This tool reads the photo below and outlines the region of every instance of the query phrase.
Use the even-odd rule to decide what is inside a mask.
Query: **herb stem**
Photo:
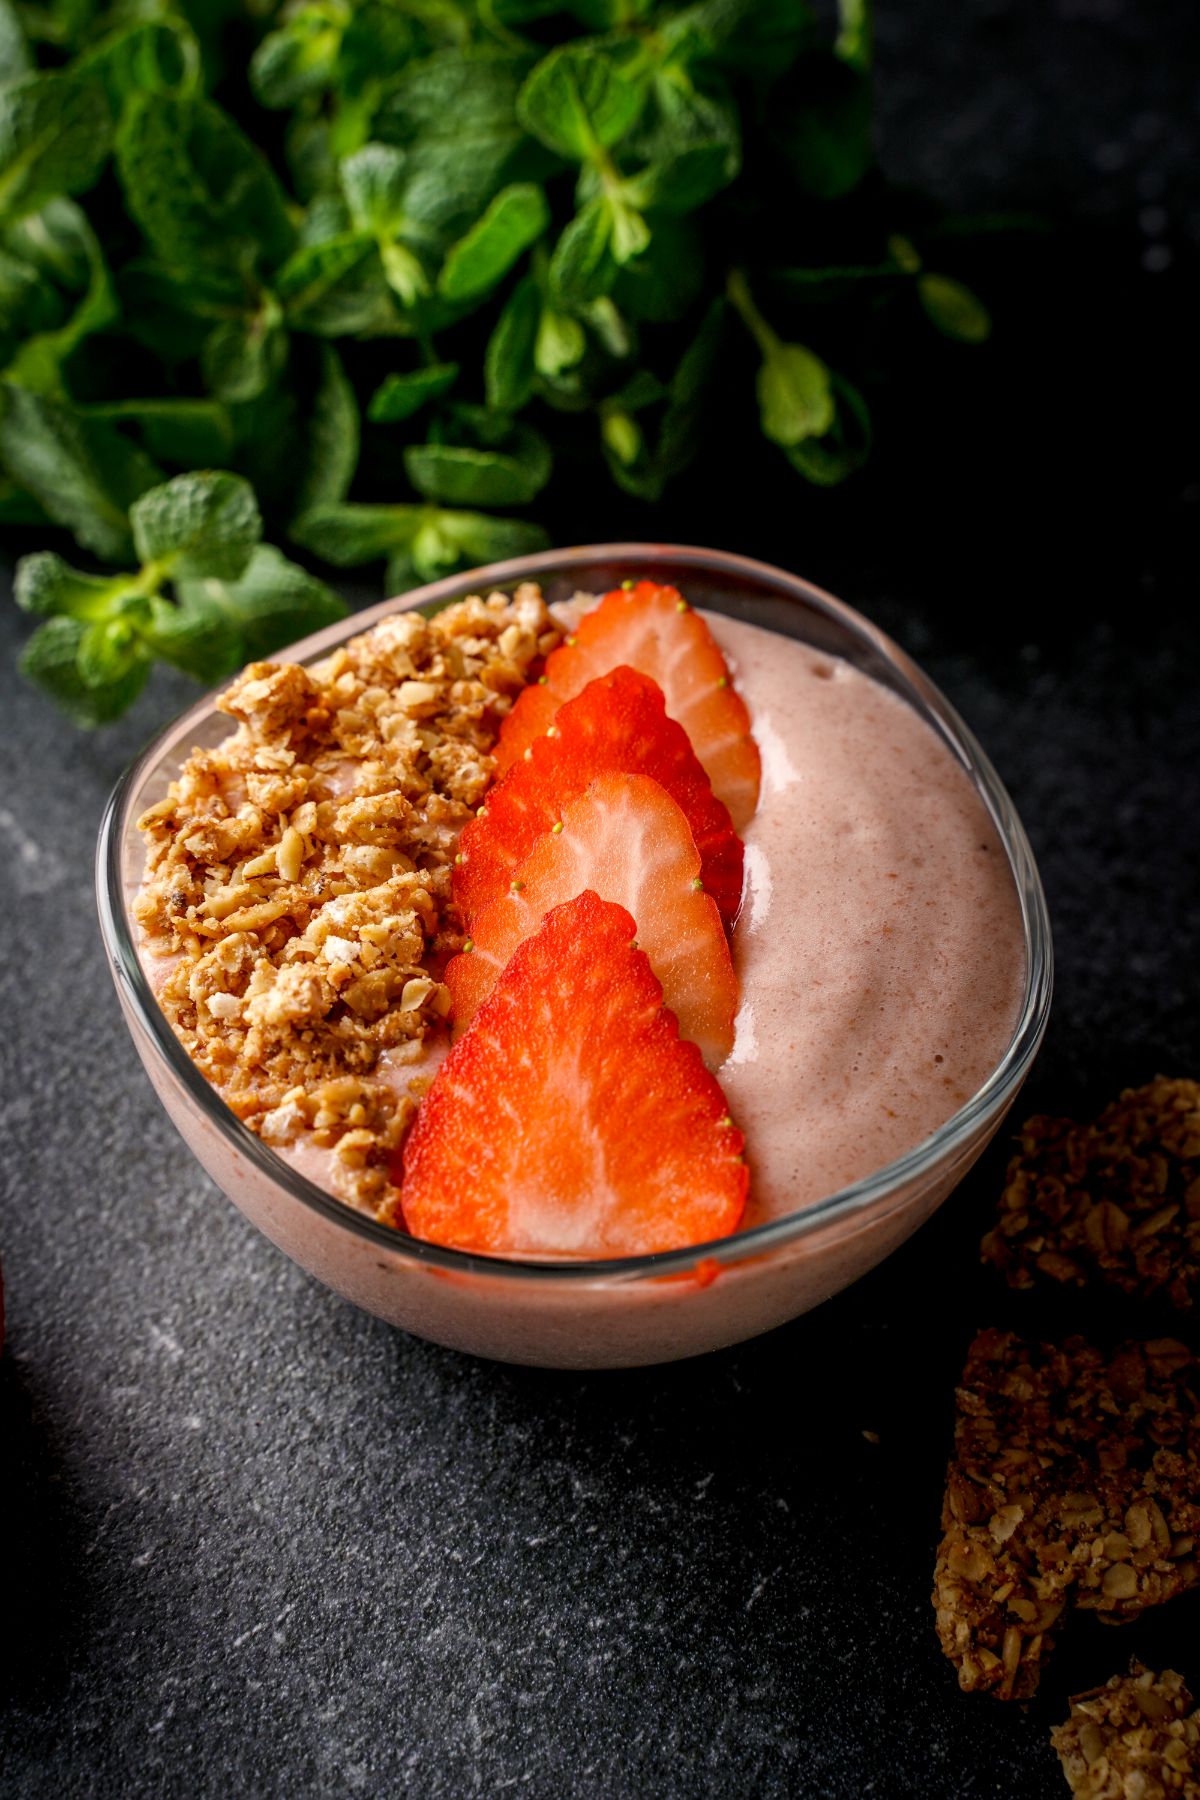
[[[865,73],[871,68],[873,41],[871,0],[838,0],[839,31],[834,45],[834,52],[841,60]]]
[[[780,341],[759,310],[753,299],[743,272],[736,268],[729,271],[726,282],[726,291],[728,299],[751,333],[765,358],[769,358],[778,348]]]

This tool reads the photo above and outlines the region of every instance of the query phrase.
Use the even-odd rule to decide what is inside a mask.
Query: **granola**
[[[1127,1090],[1091,1123],[1041,1116],[1030,1119],[1020,1132],[1019,1151],[1009,1165],[998,1222],[983,1240],[982,1253],[1015,1288],[1030,1288],[1038,1275],[1077,1287],[1098,1279],[1134,1297],[1164,1297],[1183,1312],[1200,1306],[1200,1083],[1159,1077],[1142,1088]]]
[[[1170,1669],[1158,1675],[1134,1662],[1129,1675],[1113,1677],[1107,1684],[1072,1699],[1070,1719],[1050,1733],[1072,1792],[1083,1800],[1171,1800],[1171,1796],[1200,1800],[1200,1710],[1192,1711],[1193,1699],[1180,1674]]]
[[[1041,1665],[1069,1604],[1092,1609],[1116,1621],[1200,1584],[1196,1542],[1200,1527],[1200,1360],[1178,1341],[1127,1342],[1110,1354],[1075,1336],[1060,1345],[1032,1344],[990,1328],[971,1345],[959,1393],[954,1455],[948,1469],[933,1598],[942,1648],[957,1666],[962,1689],[991,1691],[1001,1698],[1026,1698],[1036,1690]]]
[[[427,619],[415,612],[397,613],[313,665],[255,663],[245,670],[217,702],[237,726],[215,749],[193,749],[165,798],[141,816],[146,872],[133,909],[143,936],[144,959],[166,1016],[194,1062],[243,1121],[271,1144],[331,1150],[335,1192],[364,1209],[384,1212],[392,1200],[389,1165],[416,1108],[413,1079],[444,1034],[450,996],[439,975],[463,938],[449,883],[457,839],[493,779],[495,736],[512,702],[561,635],[536,586],[526,583],[512,596],[471,597]]]

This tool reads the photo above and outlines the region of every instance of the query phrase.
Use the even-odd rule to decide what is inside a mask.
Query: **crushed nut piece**
[[[1011,1334],[985,1329],[972,1344],[958,1395],[954,1456],[949,1464],[933,1597],[941,1646],[958,1668],[961,1687],[1007,1698],[1031,1696],[1065,1608],[1073,1604],[1118,1620],[1200,1585],[1193,1535],[1200,1529],[1200,1359],[1174,1339],[1127,1343],[1110,1355],[1075,1337],[1058,1346],[1026,1343]]]
[[[1072,1792],[1083,1800],[1170,1800],[1175,1795],[1187,1800],[1200,1800],[1200,1710],[1192,1711],[1193,1699],[1181,1676],[1171,1669],[1158,1675],[1134,1662],[1129,1675],[1114,1677],[1103,1686],[1071,1699],[1070,1720],[1052,1730],[1051,1739]]]
[[[535,586],[526,583],[513,594],[468,598],[428,619],[416,612],[397,613],[312,666],[260,663],[249,666],[217,702],[237,726],[216,748],[193,750],[165,798],[142,815],[146,873],[133,909],[141,930],[144,959],[165,1014],[189,1055],[242,1120],[275,1146],[313,1145],[331,1152],[330,1180],[341,1197],[373,1213],[389,1208],[391,1159],[416,1109],[407,1087],[425,1050],[444,1042],[449,995],[439,977],[463,936],[450,891],[456,840],[491,783],[498,730],[513,701],[561,634]]]
[[[1030,1288],[1038,1275],[1076,1287],[1097,1279],[1136,1297],[1162,1296],[1184,1312],[1200,1306],[1200,1085],[1194,1080],[1159,1077],[1142,1088],[1127,1090],[1091,1123],[1041,1116],[1030,1119],[1020,1132],[1018,1153],[1009,1166],[998,1222],[983,1240],[982,1253],[1015,1288]]]

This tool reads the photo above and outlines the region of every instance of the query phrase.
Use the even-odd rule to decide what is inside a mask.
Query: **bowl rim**
[[[96,888],[101,931],[115,984],[156,1055],[228,1146],[289,1196],[337,1227],[416,1268],[520,1283],[626,1281],[690,1273],[700,1263],[727,1266],[753,1259],[839,1222],[853,1219],[949,1159],[1006,1110],[1024,1079],[1045,1033],[1053,985],[1053,947],[1047,906],[1033,852],[1014,806],[988,757],[938,687],[886,634],[846,603],[790,572],[738,554],[692,546],[621,541],[542,551],[465,571],[374,604],[286,648],[288,661],[311,661],[398,610],[441,605],[471,593],[603,563],[642,565],[653,561],[756,583],[778,597],[798,600],[865,640],[898,673],[936,721],[949,748],[958,755],[987,807],[1009,860],[1021,908],[1026,964],[1025,995],[1007,1047],[984,1082],[941,1127],[883,1167],[798,1210],[723,1237],[679,1249],[623,1258],[555,1260],[491,1256],[421,1241],[354,1208],[297,1171],[243,1123],[202,1076],[166,1021],[138,957],[124,886],[123,847],[130,802],[171,743],[214,712],[215,688],[162,729],[119,778],[106,805],[97,843]]]

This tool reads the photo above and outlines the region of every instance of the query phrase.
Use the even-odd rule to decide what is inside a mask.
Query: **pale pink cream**
[[[991,1073],[1011,1038],[1024,988],[1023,930],[1012,874],[994,827],[965,772],[928,726],[902,700],[840,660],[745,623],[709,618],[749,710],[764,767],[759,808],[746,833],[746,895],[732,938],[742,994],[733,1053],[719,1074],[734,1118],[745,1134],[752,1181],[746,1227],[797,1209],[883,1167],[941,1126]]]
[[[742,991],[733,1053],[718,1073],[733,1117],[745,1135],[752,1182],[745,1228],[798,1209],[891,1162],[946,1122],[992,1071],[1011,1038],[1024,986],[1023,930],[1012,874],[998,836],[969,779],[934,733],[904,702],[839,659],[748,624],[708,615],[747,706],[764,765],[760,806],[746,833],[746,892],[732,941]],[[331,1153],[303,1140],[277,1150],[317,1184],[333,1188]],[[441,1039],[417,1062],[375,1071],[401,1094],[416,1075],[429,1075],[446,1052]],[[144,959],[155,986],[166,976]]]

